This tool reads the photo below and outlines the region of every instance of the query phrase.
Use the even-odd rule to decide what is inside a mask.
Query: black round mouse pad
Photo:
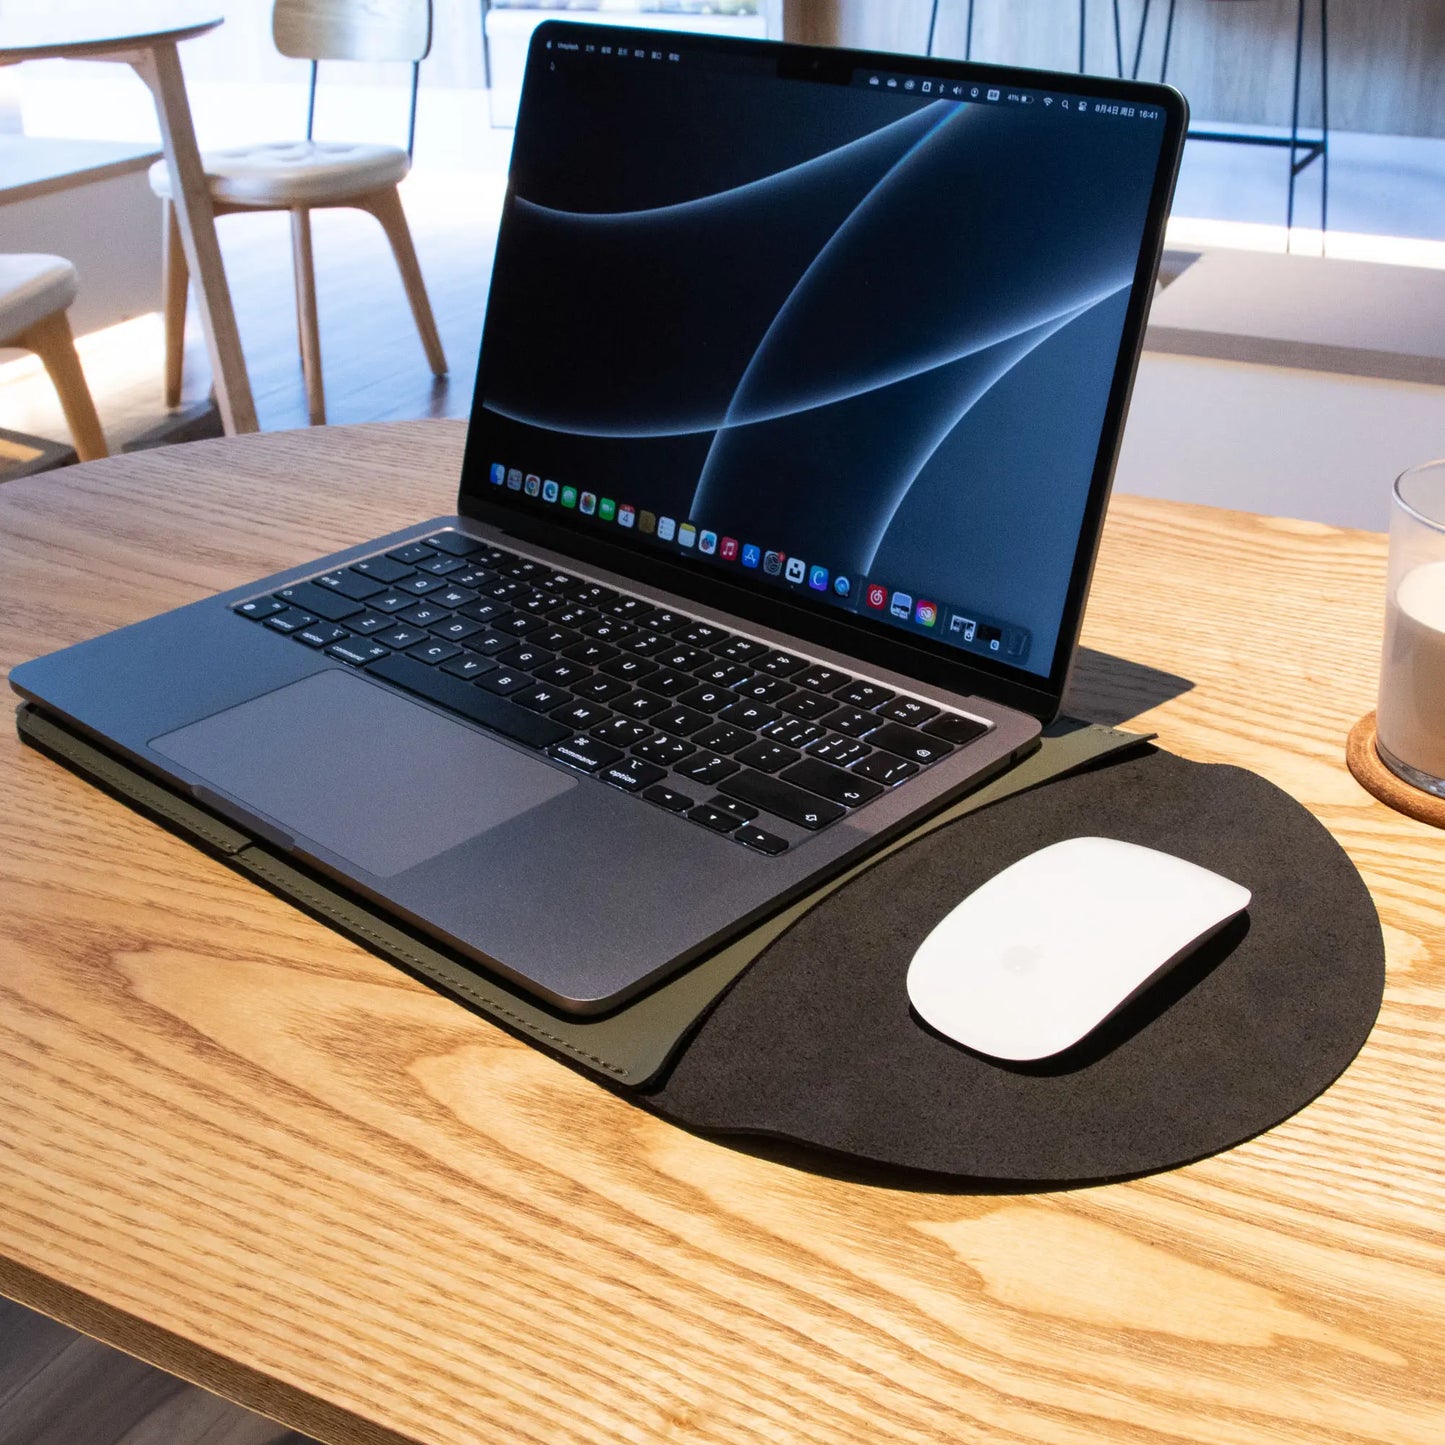
[[[853,1158],[976,1179],[1038,1185],[1105,1180],[1172,1167],[1239,1143],[1290,1116],[1330,1085],[1362,1047],[1378,1012],[1384,984],[1384,948],[1378,917],[1362,878],[1322,825],[1285,793],[1252,772],[1154,752],[1020,794],[927,835],[828,897],[764,952],[708,1017],[647,1104],[674,1121],[699,1130],[758,1134],[807,1144]],[[969,893],[1004,868],[1047,844],[1086,834],[1116,838],[1173,853],[1235,880],[1253,893],[1248,912],[1066,1053],[1031,1065],[1009,1065],[983,1057],[937,1034],[910,1008],[906,973],[918,943]]]

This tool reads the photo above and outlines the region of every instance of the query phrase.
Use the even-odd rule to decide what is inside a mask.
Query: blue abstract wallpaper
[[[579,59],[529,78],[486,325],[479,393],[497,462],[825,566],[851,586],[826,602],[862,612],[865,580],[1007,621],[1028,634],[1025,670],[1049,673],[1159,158],[1162,126],[1028,107],[914,99],[853,86],[787,81],[744,65],[658,67],[646,80]]]

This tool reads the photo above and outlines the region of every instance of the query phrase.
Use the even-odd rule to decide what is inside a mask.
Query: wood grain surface
[[[727,1148],[667,1126],[457,1008],[5,737],[0,759],[0,1290],[326,1442],[970,1442],[1435,1445],[1445,1436],[1445,943],[1440,894],[1445,836],[1382,807],[1348,775],[1344,738],[1372,702],[1383,609],[1384,537],[1168,503],[1116,498],[1097,573],[1076,706],[1132,718],[1182,755],[1250,766],[1300,798],[1346,846],[1379,901],[1390,955],[1385,1007],[1365,1051],[1327,1095],[1281,1126],[1220,1157],[1133,1183],[1031,1196],[942,1191],[867,1172],[808,1173],[786,1152]],[[462,426],[424,422],[234,439],[110,460],[0,488],[1,658],[7,664],[450,508]]]

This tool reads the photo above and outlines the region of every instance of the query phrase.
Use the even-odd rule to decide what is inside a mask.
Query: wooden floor
[[[0,1297],[0,1441],[5,1445],[316,1445],[313,1441],[5,1300]]]
[[[450,370],[440,381],[430,374],[385,237],[374,219],[357,211],[332,210],[314,214],[314,243],[327,419],[333,423],[469,414],[500,199],[498,181],[480,172],[455,175],[414,175],[403,185],[403,196]],[[297,342],[288,217],[283,212],[225,217],[218,228],[261,428],[272,431],[307,425],[307,416]],[[127,328],[121,342],[82,350],[87,377],[113,451],[167,419],[162,396],[162,341],[158,316]],[[45,376],[0,381],[0,428],[68,441],[64,419]],[[205,402],[211,375],[193,306],[183,383],[183,408]]]

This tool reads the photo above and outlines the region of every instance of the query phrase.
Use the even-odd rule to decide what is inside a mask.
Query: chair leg
[[[302,206],[291,210],[293,250],[299,336],[310,423],[319,426],[325,424],[325,406],[322,373],[314,269],[309,211]]]
[[[164,383],[165,405],[170,409],[178,408],[181,401],[185,325],[188,295],[188,270],[175,210],[169,199],[162,202],[163,219]]]
[[[382,226],[390,243],[428,362],[434,375],[439,377],[447,374],[447,364],[435,323],[403,208],[396,187],[389,187],[361,197],[351,204],[374,215]]]
[[[108,457],[109,451],[74,344],[73,336],[66,313],[62,310],[54,313],[33,325],[16,339],[15,344],[30,350],[39,356],[55,387],[79,457],[83,462]]]

